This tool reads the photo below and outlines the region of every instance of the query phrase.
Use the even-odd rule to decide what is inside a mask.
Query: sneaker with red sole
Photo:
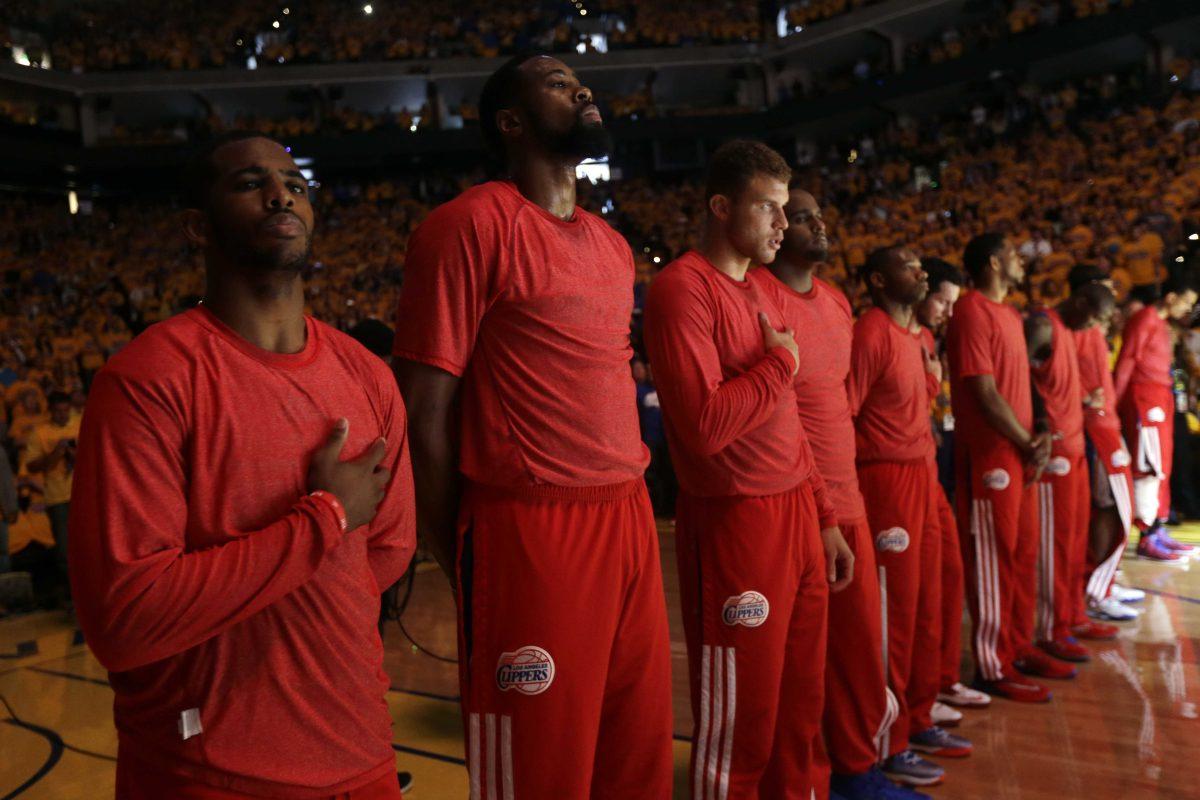
[[[1038,683],[1022,679],[1006,677],[995,681],[978,680],[973,684],[974,688],[990,695],[1007,699],[1018,702],[1037,703],[1044,703],[1049,701],[1052,696],[1050,690]]]
[[[1166,527],[1159,527],[1156,532],[1157,538],[1162,545],[1171,550],[1181,555],[1188,556],[1194,555],[1197,549],[1195,546],[1180,542],[1172,537]]]
[[[1032,648],[1014,661],[1014,667],[1024,674],[1051,679],[1062,680],[1073,679],[1077,673],[1076,668],[1066,663],[1057,660],[1034,648]]]
[[[1055,640],[1038,642],[1037,646],[1053,657],[1063,661],[1081,663],[1089,661],[1091,657],[1089,652],[1072,637],[1065,637]]]
[[[1187,560],[1183,555],[1167,547],[1158,534],[1152,532],[1142,533],[1137,546],[1137,554],[1139,558],[1161,562],[1179,564],[1183,563]]]
[[[1099,641],[1112,640],[1116,638],[1120,630],[1117,626],[1095,621],[1088,621],[1072,628],[1072,632],[1077,638]]]

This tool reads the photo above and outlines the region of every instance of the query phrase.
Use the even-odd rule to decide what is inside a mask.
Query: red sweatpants
[[[693,715],[692,790],[693,800],[810,800],[818,780],[813,759],[819,743],[824,687],[828,586],[817,513],[808,481],[789,491],[765,497],[700,498],[683,494],[678,501],[677,550]],[[660,797],[656,794],[608,792],[605,797]]]
[[[460,675],[471,800],[574,800],[622,797],[670,798],[673,776],[670,645],[656,526],[643,480],[573,492],[570,496],[520,497],[472,484],[465,491],[459,525],[459,587]]]
[[[961,636],[964,596],[964,584],[961,545],[954,512],[941,485],[937,481],[936,467],[932,467],[938,520],[942,539],[941,556],[941,669],[940,684],[942,689],[948,690],[961,680]]]
[[[1038,538],[1036,528],[1037,510],[1035,489],[1024,486],[1022,459],[1014,447],[1006,445],[986,453],[962,441],[956,451],[956,500],[959,530],[969,532],[962,537],[964,573],[968,606],[973,624],[972,647],[979,679],[993,681],[1014,675],[1012,663],[1021,651],[1031,646]]]
[[[116,775],[116,800],[222,800],[263,800],[265,796],[240,793],[188,780],[149,766],[119,747]],[[402,800],[396,773],[390,770],[385,775],[364,785],[350,791],[320,796],[320,800]],[[288,795],[272,795],[272,797],[315,797],[309,793]]]
[[[1039,534],[1036,635],[1038,641],[1060,640],[1071,636],[1071,627],[1081,621],[1090,513],[1090,492],[1089,479],[1084,454],[1071,456],[1055,455],[1049,461],[1038,484]]]
[[[1155,384],[1132,384],[1119,410],[1126,439],[1132,447],[1132,468],[1134,485],[1135,519],[1144,529],[1153,525],[1156,520],[1168,518],[1170,511],[1170,478],[1173,460],[1174,398],[1171,388]]]
[[[825,754],[832,773],[854,775],[866,772],[886,755],[881,748],[884,737],[894,721],[895,704],[888,699],[887,680],[884,670],[881,601],[873,538],[867,520],[841,522],[839,527],[855,558],[854,580],[847,588],[829,596],[829,638],[827,648],[823,723]],[[819,785],[818,796],[824,796]]]
[[[1133,479],[1130,469],[1131,459],[1119,431],[1112,429],[1097,429],[1088,432],[1095,452],[1091,472],[1092,484],[1091,493],[1093,506],[1097,509],[1115,509],[1121,522],[1121,534],[1096,564],[1089,564],[1090,572],[1086,580],[1086,595],[1091,602],[1099,602],[1108,596],[1126,546],[1133,519]]]
[[[887,756],[907,750],[909,736],[931,727],[930,712],[939,687],[941,671],[940,633],[941,623],[941,534],[938,524],[935,494],[936,482],[930,461],[921,460],[905,462],[876,462],[858,465],[858,476],[874,540],[885,619],[885,645],[887,681],[899,705],[885,748]]]

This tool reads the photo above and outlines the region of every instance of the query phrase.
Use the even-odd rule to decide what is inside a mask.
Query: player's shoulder
[[[876,306],[870,306],[859,315],[855,322],[855,328],[862,332],[886,331],[894,325],[886,312]]]
[[[497,222],[511,220],[514,211],[519,204],[519,198],[509,184],[501,181],[489,181],[469,188],[454,198],[433,208],[416,230],[424,232],[433,231],[443,232],[468,226],[476,229]]]
[[[853,316],[852,308],[848,299],[842,291],[831,283],[814,276],[813,280],[814,284],[818,291],[819,296],[842,309],[849,317]]]
[[[203,312],[198,309],[192,309],[149,326],[109,359],[100,372],[109,376],[137,382],[161,382],[190,373],[197,344],[205,335],[205,330],[198,318]]]

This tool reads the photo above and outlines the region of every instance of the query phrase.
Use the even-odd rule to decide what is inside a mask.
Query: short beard
[[[305,234],[303,249],[297,253],[281,248],[259,248],[243,245],[226,231],[214,224],[214,232],[217,246],[225,255],[229,263],[247,268],[256,275],[276,274],[285,277],[299,275],[308,262],[311,254],[312,240],[311,232]]]
[[[805,259],[810,262],[826,262],[828,258],[829,252],[828,246],[823,247],[814,245],[805,250],[804,255]]]
[[[602,123],[586,123],[580,118],[566,133],[556,134],[540,129],[539,133],[547,149],[553,154],[574,158],[577,163],[584,160],[605,157],[611,152],[613,144],[611,135]]]

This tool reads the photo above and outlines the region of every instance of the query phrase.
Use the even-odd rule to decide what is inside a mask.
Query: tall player
[[[917,752],[953,757],[970,755],[971,743],[933,724],[930,715],[940,685],[941,535],[937,519],[935,449],[928,414],[929,404],[941,381],[940,361],[923,347],[919,333],[912,331],[914,305],[926,297],[929,287],[919,261],[908,247],[895,245],[872,251],[860,273],[874,305],[855,322],[848,393],[855,424],[858,474],[879,565],[879,578],[887,615],[885,652],[888,681],[898,701],[899,713],[891,729],[884,771],[893,779],[913,785],[931,785],[942,782],[943,768],[918,756]]]
[[[399,798],[378,622],[381,592],[401,577],[413,553],[415,525],[404,408],[393,378],[382,362],[349,337],[305,315],[300,270],[308,260],[314,216],[303,177],[282,145],[258,135],[237,132],[200,150],[190,170],[183,232],[206,256],[206,293],[202,306],[148,328],[96,375],[83,422],[76,469],[70,548],[77,612],[89,644],[110,673],[119,738],[116,795],[124,799],[298,797]]]
[[[777,153],[759,142],[735,141],[719,147],[710,160],[707,185],[707,219],[703,246],[670,263],[653,281],[646,301],[644,334],[666,420],[668,439],[681,486],[677,520],[677,549],[694,721],[692,786],[693,798],[809,798],[815,791],[814,751],[819,737],[824,682],[827,596],[853,579],[853,559],[837,527],[837,518],[815,466],[797,410],[794,381],[798,367],[797,344],[773,295],[746,275],[752,265],[771,262],[782,245],[791,170]]]
[[[1114,638],[1118,629],[1083,620],[1084,583],[1090,515],[1090,485],[1085,453],[1084,424],[1084,394],[1080,377],[1079,358],[1073,331],[1095,327],[1103,314],[1112,315],[1113,297],[1104,287],[1092,284],[1073,292],[1058,308],[1033,311],[1024,322],[1034,386],[1052,438],[1051,456],[1038,480],[1039,509],[1038,598],[1036,624],[1037,645],[1055,658],[1073,663],[1091,660],[1087,650],[1075,640],[1076,633],[1089,638]]]
[[[855,577],[847,588],[829,598],[829,628],[839,632],[828,641],[825,676],[824,742],[832,773],[832,790],[846,800],[881,797],[911,798],[916,794],[906,788],[889,785],[876,765],[887,755],[881,745],[895,715],[895,699],[889,696],[883,669],[881,605],[873,545],[855,470],[854,430],[846,388],[850,367],[853,314],[844,294],[815,276],[818,265],[828,257],[828,237],[818,202],[808,191],[792,186],[785,209],[788,223],[779,252],[766,269],[752,269],[749,276],[775,295],[783,310],[785,325],[804,340],[794,384],[798,409],[817,467],[828,488],[842,534],[855,558]]]
[[[1089,447],[1092,503],[1089,536],[1089,572],[1086,577],[1086,597],[1090,613],[1103,620],[1124,621],[1136,618],[1139,612],[1125,604],[1145,598],[1143,591],[1117,586],[1115,577],[1126,546],[1133,515],[1132,460],[1121,432],[1111,368],[1111,353],[1106,336],[1116,304],[1108,303],[1097,324],[1074,331],[1080,366],[1081,389],[1084,396],[1084,425]],[[1072,295],[1091,285],[1099,286],[1112,295],[1112,282],[1104,271],[1093,265],[1079,263],[1069,272],[1068,281]]]
[[[931,719],[938,724],[951,724],[961,721],[962,714],[947,706],[979,708],[988,706],[991,701],[990,695],[965,686],[961,681],[961,635],[964,595],[962,548],[955,514],[947,496],[947,487],[953,487],[953,444],[954,420],[949,407],[949,397],[944,381],[934,402],[942,406],[940,415],[935,415],[933,423],[940,437],[935,475],[941,484],[935,493],[939,527],[941,531],[941,661],[938,700],[931,712]],[[915,308],[915,324],[927,353],[940,357],[945,328],[965,283],[965,278],[958,268],[941,259],[925,258],[921,263],[929,285],[929,293]]]
[[[605,154],[611,144],[590,92],[563,62],[547,56],[515,56],[486,82],[480,104],[482,130],[508,176],[473,188],[435,210],[411,237],[397,315],[395,352],[400,385],[410,411],[419,530],[457,588],[462,696],[472,800],[503,798],[668,797],[672,782],[669,639],[655,522],[642,475],[649,457],[640,439],[634,384],[629,367],[634,268],[630,247],[603,220],[576,207],[575,166],[585,158]]]
[[[1009,240],[1000,234],[988,233],[973,237],[964,250],[964,266],[974,286],[958,300],[948,326],[946,340],[956,424],[956,501],[959,529],[966,532],[963,545],[968,604],[973,622],[972,646],[977,667],[976,687],[995,695],[1026,702],[1045,702],[1051,695],[1044,686],[1016,675],[1018,657],[1032,656],[1033,598],[1037,550],[1036,495],[1026,483],[1026,473],[1032,474],[1049,460],[1050,435],[1034,432],[1029,369],[1021,316],[1003,300],[1025,277],[1021,259]],[[1044,656],[1021,666],[1048,666],[1051,658]]]
[[[1173,351],[1168,321],[1183,321],[1196,305],[1198,283],[1194,277],[1179,275],[1167,282],[1160,298],[1133,315],[1126,324],[1114,376],[1114,391],[1126,438],[1133,448],[1134,496],[1135,521],[1141,532],[1138,548],[1138,556],[1159,561],[1177,561],[1193,548],[1173,541],[1163,524],[1170,511],[1169,479],[1172,465],[1174,421],[1174,404],[1172,371]]]

